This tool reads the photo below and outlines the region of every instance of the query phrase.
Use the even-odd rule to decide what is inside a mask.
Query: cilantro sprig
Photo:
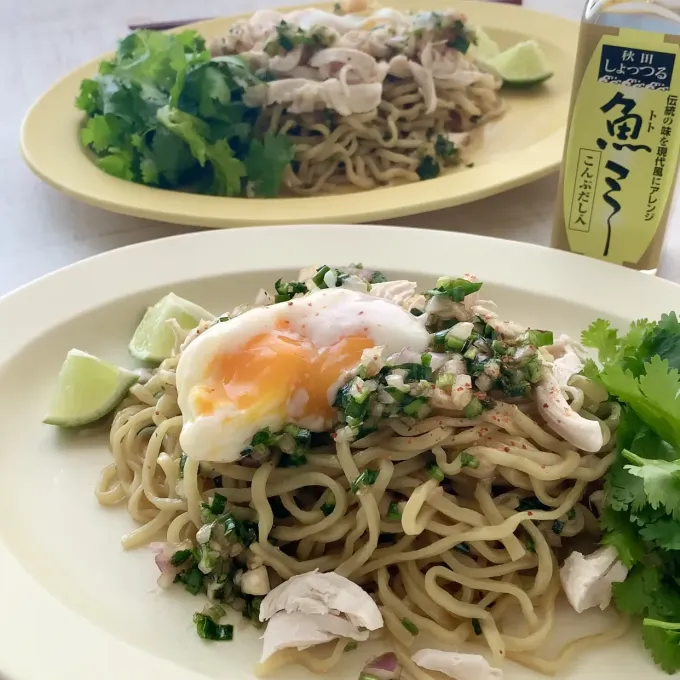
[[[83,81],[74,105],[87,115],[80,132],[81,143],[93,152],[96,164],[107,173],[129,181],[171,189],[187,189],[220,196],[256,195],[266,197],[278,194],[285,170],[293,158],[292,146],[285,136],[258,132],[254,126],[258,110],[249,108],[243,102],[244,89],[260,82],[245,61],[236,56],[211,57],[201,36],[190,30],[175,34],[143,30],[134,32],[121,41],[113,59],[100,63],[98,74]]]
[[[680,671],[680,373],[680,324],[675,313],[671,312],[655,323],[644,319],[637,321],[622,335],[605,320],[596,320],[582,335],[582,343],[597,350],[601,367],[590,361],[585,372],[588,377],[601,383],[622,405],[621,420],[617,433],[617,456],[605,479],[605,505],[601,518],[604,533],[603,542],[616,548],[619,558],[630,570],[625,581],[613,585],[614,600],[620,611],[643,618],[642,634],[643,642],[657,664],[668,673]]]

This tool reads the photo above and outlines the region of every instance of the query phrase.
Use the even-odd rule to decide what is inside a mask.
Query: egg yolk
[[[207,383],[193,388],[192,400],[197,415],[209,416],[219,408],[229,405],[241,412],[246,411],[250,421],[273,412],[279,412],[285,417],[287,406],[294,394],[300,390],[308,397],[295,420],[307,417],[323,418],[329,424],[333,417],[333,410],[329,400],[329,391],[346,370],[351,370],[359,364],[363,351],[376,345],[370,338],[359,335],[348,336],[328,347],[318,348],[308,339],[289,328],[285,320],[273,330],[253,337],[238,352],[218,355],[211,364]]]

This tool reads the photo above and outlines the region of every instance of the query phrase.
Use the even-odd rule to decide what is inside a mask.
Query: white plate
[[[0,671],[13,680],[107,680],[229,678],[249,680],[261,647],[253,630],[237,628],[233,643],[204,643],[194,633],[190,614],[203,603],[182,591],[160,593],[155,584],[156,570],[148,551],[123,553],[118,538],[133,526],[124,509],[100,509],[92,492],[100,469],[110,460],[105,436],[65,434],[40,423],[63,355],[75,345],[109,359],[133,365],[126,353],[127,342],[144,307],[171,290],[217,312],[251,298],[259,287],[312,262],[339,265],[356,261],[427,284],[439,274],[474,272],[486,283],[485,292],[499,303],[507,317],[575,335],[598,315],[622,324],[641,316],[655,318],[679,304],[680,289],[673,284],[600,262],[530,245],[452,233],[369,226],[311,226],[250,229],[193,234],[135,245],[87,260],[35,282],[0,300],[0,610]],[[665,677],[649,660],[636,631],[626,639],[576,658],[563,678],[586,680],[650,680]],[[598,616],[566,617],[560,633],[563,640],[603,622]],[[328,678],[355,680],[368,649],[348,654],[346,663]],[[540,677],[509,663],[507,680],[529,680]],[[308,680],[314,676],[294,667],[277,676],[285,680]]]

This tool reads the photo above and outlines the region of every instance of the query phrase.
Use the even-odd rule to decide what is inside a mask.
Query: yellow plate
[[[148,187],[109,176],[94,165],[81,146],[77,136],[83,115],[73,105],[81,81],[94,75],[101,57],[76,70],[57,83],[32,106],[23,123],[21,134],[22,151],[29,166],[41,179],[70,196],[96,206],[119,213],[176,223],[210,227],[316,222],[358,222],[395,217],[442,208],[473,201],[534,180],[556,169],[561,159],[577,39],[577,24],[552,16],[513,6],[467,0],[426,0],[422,4],[409,0],[390,0],[389,5],[400,10],[443,10],[454,6],[464,12],[472,23],[482,26],[504,48],[523,40],[534,39],[540,44],[555,75],[543,86],[529,91],[503,90],[509,108],[502,119],[487,126],[482,147],[474,159],[474,167],[460,169],[428,181],[345,194],[298,198],[252,199],[205,196]],[[225,32],[229,25],[240,16],[197,23],[192,26],[208,40]]]

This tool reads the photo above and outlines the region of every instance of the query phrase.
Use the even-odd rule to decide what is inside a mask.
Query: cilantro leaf
[[[619,340],[617,331],[611,328],[610,322],[602,319],[596,319],[581,336],[581,341],[583,345],[597,349],[600,361],[605,364],[613,360],[617,356],[619,344]]]
[[[647,522],[640,530],[640,536],[647,541],[651,543],[663,550],[680,550],[680,522],[674,520],[668,517],[663,517],[653,522]]]
[[[634,464],[625,466],[625,470],[631,474],[643,480],[644,489],[651,507],[655,509],[662,505],[671,513],[675,519],[680,519],[680,462],[670,462],[662,460],[654,460],[644,459],[624,449],[623,456]]]
[[[218,195],[235,196],[241,193],[241,180],[246,174],[246,167],[243,162],[234,157],[233,151],[225,140],[219,140],[214,144],[209,146],[207,150],[207,155],[213,168],[214,175],[214,179],[212,187],[214,193]]]
[[[249,179],[252,183],[256,195],[267,197],[275,196],[279,191],[285,170],[292,160],[294,153],[291,143],[285,136],[276,136],[270,133],[266,133],[262,142],[255,140],[251,143],[249,152],[245,162]]]
[[[645,619],[643,627],[642,636],[644,644],[652,656],[655,662],[667,673],[672,674],[680,670],[680,631],[659,626],[654,624],[660,624],[665,622],[658,622],[651,619]]]
[[[646,552],[646,548],[638,533],[638,527],[633,524],[625,512],[617,512],[610,507],[605,507],[601,519],[601,523],[604,530],[603,543],[615,548],[621,561],[629,568],[642,559]]]

